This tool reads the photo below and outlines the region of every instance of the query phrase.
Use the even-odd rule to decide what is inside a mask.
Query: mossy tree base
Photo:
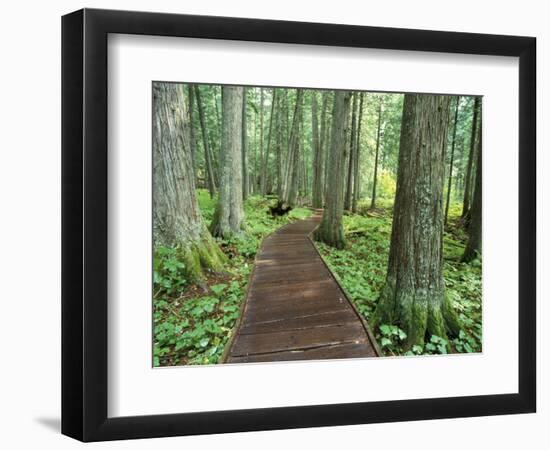
[[[397,325],[408,335],[404,347],[406,351],[417,345],[423,346],[434,335],[447,339],[458,335],[461,328],[458,317],[445,293],[444,289],[431,291],[419,290],[396,289],[395,283],[387,282],[382,291],[375,311],[370,323],[377,328],[380,324]]]
[[[224,266],[228,259],[213,239],[205,233],[200,241],[191,243],[186,245],[180,245],[178,248],[178,254],[185,266],[185,272],[188,279],[192,282],[202,285],[204,282],[206,270],[216,273],[223,272]]]
[[[334,226],[326,220],[322,220],[322,221],[318,228],[314,231],[313,236],[314,240],[324,243],[337,249],[341,249],[345,248],[346,242],[344,236],[343,226]]]
[[[223,239],[229,239],[232,237],[241,235],[245,231],[244,217],[244,213],[241,205],[238,219],[232,216],[231,211],[227,208],[219,204],[216,209],[209,229],[212,236]],[[225,208],[225,212],[221,210]]]

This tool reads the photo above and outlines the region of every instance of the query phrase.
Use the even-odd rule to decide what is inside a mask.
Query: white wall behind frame
[[[14,449],[31,448],[80,449],[82,444],[59,435],[60,399],[60,52],[60,16],[83,6],[103,8],[309,21],[537,36],[538,56],[538,146],[541,150],[549,137],[547,110],[550,105],[550,34],[547,3],[536,0],[485,2],[463,0],[452,8],[439,0],[363,2],[353,0],[302,2],[287,0],[260,3],[256,0],[204,0],[196,3],[177,0],[121,0],[76,2],[72,0],[56,0],[49,2],[27,0],[4,4],[0,30],[3,62],[0,78],[4,87],[1,110],[2,142],[0,183],[4,215],[0,225],[3,257],[0,261],[3,285],[1,338],[3,347],[0,419],[3,424],[0,447]],[[419,450],[440,442],[448,450],[479,448],[511,449],[548,447],[548,424],[550,420],[550,392],[544,382],[538,385],[538,414],[336,427],[102,443],[93,444],[97,449],[180,449],[184,446],[205,449],[228,450],[297,448],[307,446],[330,449],[367,444],[371,447]],[[549,317],[550,310],[547,301],[538,303],[538,380],[548,380],[550,367],[550,328],[541,326],[541,317]],[[542,175],[550,169],[549,152],[539,153],[539,229],[549,229],[550,221],[545,203],[550,195],[550,184]],[[539,297],[548,298],[548,270],[549,240],[545,233],[539,233]]]

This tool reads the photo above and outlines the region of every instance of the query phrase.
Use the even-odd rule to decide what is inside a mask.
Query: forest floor
[[[219,361],[232,330],[238,318],[256,253],[264,237],[287,223],[309,217],[313,213],[307,208],[296,208],[284,217],[272,217],[267,210],[275,201],[262,197],[251,197],[245,202],[246,232],[243,236],[219,241],[220,246],[229,259],[226,274],[207,274],[205,285],[201,287],[188,283],[182,275],[181,265],[177,260],[173,249],[162,247],[155,249],[154,266],[154,366],[213,364]],[[367,321],[374,310],[379,292],[385,280],[391,233],[391,205],[381,201],[374,214],[363,207],[358,214],[344,216],[344,224],[348,246],[339,251],[316,242],[323,257],[359,311]],[[395,325],[383,324],[374,332],[385,355],[430,354],[446,353],[449,347],[452,352],[481,352],[482,329],[481,320],[481,261],[462,264],[460,259],[466,243],[466,235],[458,225],[460,205],[450,207],[449,222],[444,238],[444,274],[448,295],[459,314],[464,329],[458,337],[449,342],[440,337],[435,337],[423,348],[415,347],[412,352],[404,352],[402,347],[406,334]],[[199,206],[207,224],[211,222],[216,200],[210,198],[207,191],[198,190]]]

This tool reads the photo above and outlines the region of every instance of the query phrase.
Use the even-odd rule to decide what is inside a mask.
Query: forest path
[[[266,238],[256,257],[255,264],[250,280],[243,310],[236,330],[221,361],[228,363],[350,358],[355,357],[373,357],[378,356],[374,341],[367,324],[363,322],[310,240],[309,235],[319,224],[322,212],[318,209],[313,216],[284,226]]]

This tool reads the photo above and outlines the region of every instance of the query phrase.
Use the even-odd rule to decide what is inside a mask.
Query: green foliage
[[[161,246],[157,246],[154,251],[153,266],[153,280],[155,287],[155,297],[161,295],[172,295],[176,294],[180,291],[188,284],[185,275],[185,264],[177,257],[177,249]]]
[[[447,349],[449,344],[446,339],[435,335],[432,335],[429,342],[425,346],[425,353],[430,354],[447,354]]]
[[[393,201],[396,191],[396,178],[394,174],[386,170],[382,170],[378,177],[377,186],[378,196],[383,199],[388,199]]]
[[[222,354],[225,344],[239,314],[240,305],[244,291],[244,284],[238,280],[234,280],[227,284],[219,284],[210,286],[210,295],[180,299],[155,301],[154,326],[155,343],[154,348],[154,366],[162,365],[161,358],[173,364],[202,364],[217,363]]]
[[[210,223],[213,217],[215,209],[217,202],[217,195],[211,198],[207,189],[197,189],[196,191],[197,199],[201,213],[206,223]]]
[[[398,327],[394,325],[382,324],[379,328],[381,334],[381,338],[379,342],[381,347],[384,351],[393,353],[398,352],[400,348],[404,342],[407,336],[403,330]]]
[[[244,205],[246,220],[244,235],[217,241],[229,260],[226,275],[208,275],[206,282],[206,292],[185,279],[183,263],[178,260],[176,249],[164,247],[155,247],[154,264],[154,348],[153,366],[213,364],[217,363],[222,355],[232,330],[239,316],[254,258],[263,238],[285,224],[291,221],[308,217],[312,211],[302,208],[296,208],[286,216],[273,218],[269,212],[270,200],[263,197],[255,196],[248,198]],[[212,218],[217,199],[211,199],[207,190],[197,189],[197,196],[200,210],[207,224]]]

